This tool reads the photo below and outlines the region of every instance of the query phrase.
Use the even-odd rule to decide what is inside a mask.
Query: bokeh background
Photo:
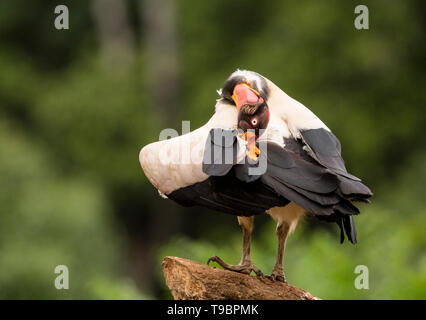
[[[254,1],[93,0],[49,1],[3,0],[0,4],[0,298],[109,299],[171,299],[161,273],[161,261],[165,255],[175,255],[204,262],[215,253],[231,263],[238,263],[241,251],[241,232],[235,217],[201,208],[183,208],[159,197],[144,175],[138,162],[138,153],[142,146],[157,139],[162,128],[172,128],[181,131],[181,120],[190,120],[192,130],[204,124],[213,113],[217,90],[230,73],[239,68],[255,70],[271,79],[285,91],[315,112],[340,138],[348,170],[362,179],[375,193],[372,204],[361,206],[362,214],[356,218],[359,245],[340,244],[337,226],[306,218],[288,241],[285,264],[288,281],[324,299],[426,299],[426,166],[425,129],[426,79],[425,60],[426,2],[421,0],[401,1],[368,1],[370,29],[359,31],[354,28],[354,9],[359,1]],[[265,272],[270,272],[274,263],[276,250],[275,224],[265,215],[257,218],[252,253],[254,262]],[[70,15],[70,30],[55,30],[54,7],[66,3]],[[67,264],[70,274],[70,290],[55,290],[54,267]],[[369,267],[369,290],[356,290],[354,269],[358,264]]]

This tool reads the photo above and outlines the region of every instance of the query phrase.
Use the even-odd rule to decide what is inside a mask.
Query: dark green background
[[[425,59],[426,2],[422,1],[264,1],[154,1],[44,1],[4,0],[0,2],[0,298],[129,298],[169,298],[161,273],[161,260],[167,254],[203,261],[215,253],[231,263],[240,261],[241,233],[235,217],[200,208],[184,208],[160,198],[141,171],[137,156],[142,146],[157,139],[161,130],[168,127],[181,130],[181,120],[190,120],[192,130],[204,124],[214,112],[216,92],[230,73],[239,68],[250,69],[263,74],[318,115],[341,140],[348,169],[369,185],[375,194],[371,205],[361,205],[362,214],[356,218],[359,245],[340,244],[337,226],[305,218],[288,241],[285,266],[288,281],[324,299],[426,299],[426,176],[425,119],[426,85]],[[252,253],[254,262],[265,272],[270,272],[274,263],[276,248],[275,226],[268,216],[257,217]],[[67,3],[70,16],[70,30],[54,29],[54,7]],[[369,7],[370,30],[354,29],[354,7],[364,3]],[[70,290],[55,290],[54,267],[67,264],[70,274]],[[356,290],[354,269],[358,264],[369,267],[369,290]]]

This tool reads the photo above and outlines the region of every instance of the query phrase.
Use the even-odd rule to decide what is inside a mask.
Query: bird
[[[193,131],[170,139],[158,141],[144,146],[139,153],[139,161],[146,176],[162,197],[170,199],[184,206],[200,206],[237,216],[237,220],[242,229],[243,240],[242,257],[238,265],[228,264],[217,256],[209,257],[207,264],[214,261],[227,270],[248,274],[254,273],[258,276],[264,276],[263,272],[251,261],[250,249],[255,215],[267,213],[276,223],[276,233],[278,240],[276,261],[272,271],[267,277],[275,281],[287,282],[283,266],[287,238],[295,229],[300,218],[306,215],[312,215],[323,221],[336,223],[340,230],[340,242],[344,243],[345,237],[353,244],[357,243],[357,238],[354,217],[360,213],[354,202],[368,202],[373,193],[361,180],[347,171],[343,158],[340,141],[324,123],[308,108],[288,95],[270,80],[257,72],[238,69],[229,76],[218,93],[214,113],[204,125]]]

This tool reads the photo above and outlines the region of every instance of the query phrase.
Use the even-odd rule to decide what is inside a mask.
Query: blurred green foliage
[[[6,0],[0,4],[0,298],[115,298],[120,299],[169,298],[159,266],[164,255],[176,255],[201,261],[216,254],[232,264],[240,261],[241,233],[235,218],[200,208],[181,208],[160,198],[141,172],[137,157],[141,146],[157,139],[164,126],[172,126],[180,131],[180,120],[191,120],[192,130],[204,124],[213,112],[216,92],[228,75],[237,68],[251,69],[263,74],[316,113],[340,138],[348,169],[371,187],[375,194],[371,205],[361,207],[362,214],[356,219],[360,242],[356,246],[339,244],[336,227],[308,218],[301,222],[287,244],[285,267],[289,282],[325,299],[426,299],[426,199],[426,151],[423,131],[426,123],[425,60],[426,4],[420,0],[367,2],[370,13],[370,30],[357,31],[353,25],[356,1],[230,1],[176,1],[174,33],[176,41],[178,84],[177,109],[156,106],[145,69],[156,62],[146,52],[147,15],[140,15],[149,1],[127,1],[128,24],[136,45],[131,48],[134,59],[125,64],[118,54],[113,61],[105,62],[97,21],[94,17],[93,1],[65,1],[70,11],[70,30],[58,31],[53,26],[55,1],[35,2]],[[272,269],[276,252],[275,228],[268,216],[257,217],[252,253],[254,262],[266,273]],[[54,268],[61,263],[70,268],[70,290],[56,290]],[[360,264],[369,266],[370,290],[356,290],[354,268]]]

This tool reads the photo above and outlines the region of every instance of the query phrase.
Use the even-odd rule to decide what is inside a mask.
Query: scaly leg
[[[277,225],[278,247],[277,257],[275,265],[271,274],[269,277],[273,280],[275,280],[283,282],[287,282],[285,276],[283,269],[283,260],[286,242],[289,232],[289,226],[286,222],[282,222],[282,223]]]
[[[210,257],[207,262],[208,265],[211,261],[215,261],[225,269],[227,270],[249,274],[253,271],[257,276],[261,276],[264,274],[251,262],[250,252],[251,236],[254,226],[254,216],[246,217],[242,216],[238,216],[238,221],[242,228],[243,232],[243,248],[241,262],[237,265],[232,265],[228,264],[216,256]]]

